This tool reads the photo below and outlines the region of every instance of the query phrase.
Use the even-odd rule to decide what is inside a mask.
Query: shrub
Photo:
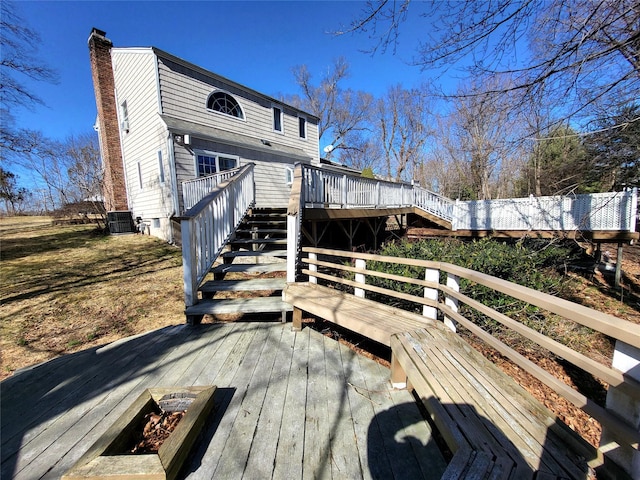
[[[484,239],[467,242],[454,239],[433,239],[412,242],[404,241],[387,244],[378,253],[382,255],[447,262],[474,270],[560,297],[568,287],[568,278],[562,274],[568,261],[576,257],[579,251],[572,245],[539,240],[503,241]],[[460,292],[543,333],[549,331],[551,318],[538,308],[522,302],[483,286],[461,279]],[[388,264],[380,262],[370,262],[367,268],[423,280],[425,268]],[[461,313],[488,331],[499,336],[504,329],[499,323],[466,306],[462,306]],[[419,286],[371,277],[370,282],[374,285],[422,297],[423,288]],[[396,306],[417,312],[421,311],[421,305],[392,299]],[[389,298],[380,299],[389,303]]]

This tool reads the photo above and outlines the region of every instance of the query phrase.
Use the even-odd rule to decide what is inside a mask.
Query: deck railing
[[[351,174],[333,172],[320,168],[303,165],[302,200],[304,206],[310,208],[380,208],[407,207],[418,208],[450,223],[452,230],[490,231],[494,230],[515,231],[610,231],[635,232],[638,197],[636,189],[628,189],[622,192],[613,192],[579,195],[518,198],[481,201],[454,201],[416,185],[370,179]]]
[[[185,296],[185,304],[188,308],[197,302],[197,289],[209,271],[231,235],[239,225],[246,213],[255,203],[254,164],[247,164],[237,171],[233,177],[220,183],[195,205],[186,212],[181,219],[184,288]]]
[[[221,183],[232,177],[239,172],[242,167],[238,167],[238,168],[227,170],[210,175],[189,180],[182,182],[183,210],[185,212],[194,206],[203,198],[217,187]]]
[[[480,201],[456,202],[452,226],[454,230],[571,231],[599,231],[603,230],[631,232],[635,231],[637,207],[637,189],[628,189],[622,192],[613,192],[577,195],[518,198]]]
[[[309,266],[302,269],[302,274],[307,275],[310,282],[327,284],[351,291],[354,295],[388,303],[410,305],[422,310],[422,314],[433,319],[440,319],[454,331],[460,325],[599,422],[603,428],[600,450],[610,453],[615,450],[618,455],[637,455],[640,433],[637,427],[637,410],[640,406],[640,374],[637,370],[640,359],[640,325],[528,288],[469,269],[442,262],[306,247],[301,251],[308,256],[301,261]],[[512,301],[519,301],[597,331],[615,340],[615,355],[603,363],[575,350],[469,296],[464,285],[482,285],[497,295],[504,294]],[[512,333],[506,336],[510,339],[515,335],[572,364],[609,385],[606,407],[601,406],[592,399],[568,385],[490,333],[472,320],[471,312],[478,312]],[[386,271],[407,272],[403,275],[386,273]]]
[[[349,208],[382,208],[405,207],[418,207],[447,221],[452,221],[455,202],[447,198],[420,187],[411,184],[370,179],[356,175],[339,173],[305,165],[303,165],[303,204],[308,207]]]

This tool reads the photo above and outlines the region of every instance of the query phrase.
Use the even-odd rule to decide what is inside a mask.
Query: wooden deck
[[[390,389],[389,370],[308,328],[296,333],[291,331],[291,324],[257,323],[232,323],[212,325],[170,327],[102,347],[62,357],[14,375],[0,384],[2,455],[0,475],[3,479],[59,478],[131,403],[146,388],[163,386],[217,385],[214,413],[183,474],[187,478],[253,479],[258,478],[439,478],[446,465],[411,394]]]

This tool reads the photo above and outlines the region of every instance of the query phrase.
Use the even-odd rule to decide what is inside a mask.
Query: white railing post
[[[361,273],[355,273],[355,282],[361,284],[366,284],[366,278],[365,274]],[[357,269],[366,270],[366,260],[362,259],[355,259],[355,266]],[[361,288],[355,288],[354,294],[356,297],[365,298],[365,290]]]
[[[459,277],[448,272],[447,277],[446,286],[459,293]],[[445,295],[445,305],[451,308],[454,312],[458,312],[458,300],[448,295]],[[445,315],[444,318],[444,324],[448,327],[454,332],[458,331],[457,330],[455,321]]]
[[[427,268],[425,274],[425,281],[431,282],[437,284],[439,284],[440,273],[438,269]],[[432,300],[436,302],[438,301],[438,288],[424,287],[424,298]],[[437,319],[437,307],[424,305],[423,308],[423,316],[432,319]]]
[[[287,282],[295,282],[296,280],[297,257],[299,232],[299,218],[300,212],[293,214],[289,214],[287,217]]]
[[[614,436],[603,426],[600,442],[600,449],[617,464],[627,471],[631,478],[640,478],[640,451],[633,449],[629,446],[623,446],[623,442],[617,443]],[[624,421],[631,425],[636,430],[640,431],[640,400],[630,396],[614,386],[609,386],[606,399],[606,409],[614,413]],[[612,368],[617,369],[635,380],[640,382],[640,350],[617,339],[612,361]]]
[[[197,273],[195,244],[192,233],[193,229],[193,222],[189,219],[181,220],[181,227],[182,245],[187,245],[188,247],[183,249],[183,281],[186,307],[194,305],[197,299]]]
[[[309,275],[309,282],[313,284],[317,284],[317,277],[312,274],[317,271],[317,265],[313,263],[309,263],[309,269],[311,273]],[[309,260],[313,261],[317,261],[317,254],[313,253],[309,253],[308,256]]]
[[[298,263],[298,252],[300,244],[301,224],[302,214],[307,197],[306,191],[308,178],[313,178],[313,172],[305,173],[303,164],[297,163],[294,169],[294,179],[291,190],[287,214],[287,282],[295,282]]]

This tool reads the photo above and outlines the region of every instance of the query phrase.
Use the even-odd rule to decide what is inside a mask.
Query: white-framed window
[[[196,175],[198,178],[238,167],[240,157],[236,156],[206,151],[195,151]]]
[[[285,181],[287,186],[292,186],[294,177],[294,169],[291,167],[285,167]]]
[[[280,133],[284,133],[283,130],[283,109],[277,106],[273,106],[272,108],[273,116],[273,130]]]
[[[218,90],[210,94],[207,100],[207,109],[233,117],[244,120],[245,118],[244,113],[239,103],[233,96],[226,92]]]
[[[307,125],[306,118],[302,117],[298,117],[299,135],[300,138],[305,139],[307,138]]]
[[[158,180],[160,185],[164,185],[165,183],[165,174],[163,160],[162,151],[159,150],[157,153],[158,159]]]
[[[142,168],[141,163],[139,160],[137,163],[137,168],[138,184],[139,190],[143,190],[143,183]]]
[[[129,119],[128,108],[126,100],[121,103],[120,107],[121,119],[121,130],[128,134],[129,131]]]

